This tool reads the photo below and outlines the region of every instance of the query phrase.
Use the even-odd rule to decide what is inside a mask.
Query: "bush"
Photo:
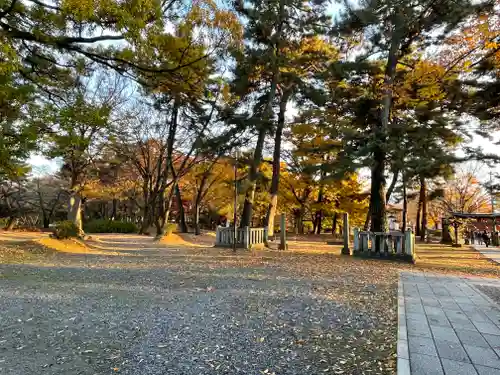
[[[75,238],[79,236],[79,232],[78,228],[72,221],[66,220],[67,221],[58,222],[56,225],[53,236],[58,239],[62,239]]]
[[[85,224],[84,225],[84,231],[88,233],[134,233],[138,231],[138,227],[134,223],[130,222],[126,222],[113,220],[101,219],[92,220]]]
[[[0,218],[0,228],[5,228],[8,222],[8,218]]]

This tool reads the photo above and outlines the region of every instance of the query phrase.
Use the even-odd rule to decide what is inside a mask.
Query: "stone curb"
[[[398,329],[397,352],[397,375],[410,375],[410,370],[409,353],[407,332],[406,319],[406,315],[404,295],[403,283],[401,279],[401,273],[399,273],[398,286]]]

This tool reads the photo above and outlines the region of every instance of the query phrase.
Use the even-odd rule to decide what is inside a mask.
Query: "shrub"
[[[90,233],[134,233],[138,231],[138,227],[134,223],[130,222],[126,222],[113,220],[101,219],[92,220],[85,224],[84,227],[85,232]]]
[[[0,218],[0,228],[5,228],[8,222],[8,218]]]
[[[66,220],[67,221],[58,222],[56,225],[53,236],[58,239],[62,239],[75,238],[79,236],[79,232],[78,228],[72,221]]]

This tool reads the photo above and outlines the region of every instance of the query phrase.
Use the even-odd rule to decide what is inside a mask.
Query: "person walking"
[[[490,242],[490,237],[487,231],[485,229],[484,232],[482,234],[482,239],[484,243],[486,246],[487,247],[489,246]]]
[[[475,236],[478,244],[481,245],[483,244],[482,237],[482,236],[481,232],[477,231],[476,233],[475,231]]]

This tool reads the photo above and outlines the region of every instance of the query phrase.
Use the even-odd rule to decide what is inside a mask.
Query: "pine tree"
[[[477,3],[470,1],[433,1],[429,0],[417,1],[392,1],[369,0],[361,2],[360,8],[346,10],[336,29],[339,33],[346,33],[350,35],[354,32],[364,33],[367,54],[359,57],[357,61],[365,61],[371,55],[376,54],[385,58],[383,66],[383,83],[374,88],[371,108],[381,108],[376,113],[376,121],[371,121],[367,124],[372,134],[372,138],[367,149],[371,154],[371,196],[370,200],[371,218],[371,230],[376,231],[384,231],[386,218],[385,173],[388,160],[388,135],[391,125],[391,114],[393,106],[394,88],[398,64],[404,62],[404,58],[409,55],[417,44],[422,48],[434,44],[439,41],[438,33],[447,33],[455,27],[460,22],[474,13],[491,5],[491,3]],[[365,63],[358,67],[354,66],[354,72],[361,73],[365,71]]]
[[[274,106],[278,100],[278,104],[281,108],[280,123],[277,136],[279,145],[281,141],[279,135],[284,122],[284,111],[295,87],[293,70],[289,69],[291,64],[288,60],[291,50],[295,52],[306,36],[310,36],[323,32],[325,20],[324,9],[326,2],[321,1],[310,4],[299,1],[271,0],[260,1],[239,1],[237,7],[240,14],[245,20],[246,24],[244,37],[247,42],[243,51],[236,57],[237,65],[235,72],[234,89],[252,108],[250,123],[257,134],[257,139],[253,159],[250,166],[249,181],[241,222],[241,226],[250,226],[258,176],[258,168],[261,163],[265,138],[274,131]],[[277,190],[279,175],[278,171],[279,159],[275,158],[275,175],[273,191]],[[276,206],[276,194],[273,195],[270,211],[274,210]],[[274,215],[270,212],[268,221]],[[279,154],[279,148],[274,154]]]

